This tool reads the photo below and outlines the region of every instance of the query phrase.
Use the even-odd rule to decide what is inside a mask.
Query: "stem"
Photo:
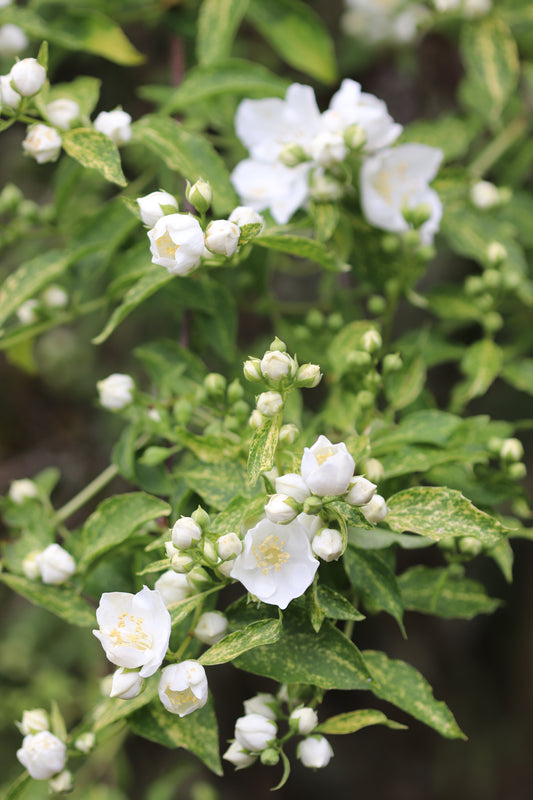
[[[523,115],[518,115],[514,120],[501,131],[474,160],[470,166],[470,171],[473,176],[480,179],[501,157],[527,130],[528,125],[527,120]]]
[[[90,483],[61,508],[56,513],[56,521],[62,522],[69,518],[72,514],[80,508],[109,483],[118,473],[118,467],[112,463]]]

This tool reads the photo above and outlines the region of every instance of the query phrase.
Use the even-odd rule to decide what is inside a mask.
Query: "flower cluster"
[[[184,276],[195,270],[201,262],[202,258],[217,255],[230,258],[235,254],[242,243],[260,232],[264,226],[263,218],[253,209],[241,206],[234,209],[228,219],[210,221],[204,232],[202,225],[195,215],[188,213],[179,213],[177,199],[165,191],[159,190],[137,199],[142,220],[150,229],[147,233],[149,239],[153,263],[165,267],[170,274]],[[186,194],[188,202],[195,207],[203,219],[212,199],[211,188],[207,182],[200,179],[188,188]]]
[[[51,732],[48,714],[42,709],[33,709],[24,712],[21,722],[16,725],[24,736],[22,746],[16,753],[18,760],[27,770],[31,777],[37,780],[47,780],[56,776],[55,785],[51,785],[51,790],[56,790],[55,786],[71,784],[72,780],[70,772],[64,770],[67,759],[67,750],[65,742]]]
[[[232,182],[245,203],[258,211],[268,209],[278,224],[286,224],[297,209],[306,206],[311,198],[319,201],[338,199],[344,194],[343,171],[339,167],[352,152],[361,154],[360,190],[363,212],[371,224],[389,231],[404,232],[413,223],[404,218],[403,211],[423,206],[427,215],[420,223],[421,242],[430,243],[439,225],[442,209],[438,196],[428,185],[435,176],[444,153],[436,148],[415,144],[392,147],[403,128],[392,119],[384,102],[371,94],[362,92],[359,83],[347,78],[333,97],[327,110],[320,114],[312,88],[295,83],[290,86],[284,99],[243,100],[237,111],[235,123],[237,135],[250,152],[250,157],[240,162],[232,173]]]
[[[76,572],[76,563],[72,556],[63,548],[58,543],[51,544],[42,551],[32,551],[23,559],[22,568],[26,577],[32,580],[39,578],[46,584],[58,585],[66,582]]]
[[[204,567],[216,571],[221,578],[227,578],[231,572],[235,558],[243,551],[243,544],[238,534],[233,531],[214,537],[208,534],[209,515],[200,507],[190,516],[181,516],[172,527],[170,541],[166,542],[166,553],[173,571],[184,576],[191,591],[195,591],[204,583],[211,581]],[[216,631],[220,628],[211,618],[206,629],[212,630],[212,635],[217,636]],[[199,626],[201,632],[203,626]],[[201,634],[198,638],[203,639]]]

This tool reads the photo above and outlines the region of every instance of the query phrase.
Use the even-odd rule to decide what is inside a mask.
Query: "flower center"
[[[160,257],[174,258],[178,245],[175,244],[168,233],[169,232],[165,232],[162,236],[157,239],[155,243],[157,247],[158,251]]]
[[[168,697],[173,707],[174,707],[179,711],[188,709],[197,699],[190,688],[180,691],[172,690],[168,687],[165,691],[166,696]]]
[[[335,455],[335,450],[331,447],[325,450],[324,450],[315,456],[318,464],[321,465],[327,460]]]
[[[277,572],[289,559],[291,555],[283,549],[285,542],[280,540],[278,536],[271,534],[264,539],[261,544],[252,546],[258,565],[261,569],[265,576],[273,567]]]
[[[152,636],[144,630],[144,619],[125,612],[119,616],[116,628],[111,631],[109,636],[113,641],[116,646],[130,646],[140,650],[146,650],[152,647]]]

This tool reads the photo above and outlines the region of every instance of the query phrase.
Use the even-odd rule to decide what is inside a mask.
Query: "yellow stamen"
[[[273,567],[277,572],[290,558],[290,554],[283,550],[285,542],[280,540],[278,536],[271,534],[264,539],[261,544],[253,546],[253,551],[258,565],[261,569],[265,576]]]

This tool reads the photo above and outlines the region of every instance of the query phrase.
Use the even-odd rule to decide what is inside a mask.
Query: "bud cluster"
[[[53,543],[41,551],[32,551],[25,556],[22,563],[22,567],[24,574],[28,579],[33,580],[40,578],[44,584],[58,585],[66,582],[76,572],[76,564],[72,556],[63,548],[59,544]]]
[[[67,761],[67,748],[65,742],[61,738],[50,731],[50,717],[44,709],[38,708],[24,711],[21,722],[16,722],[17,726],[24,737],[21,748],[16,753],[18,761],[27,769],[30,776],[36,780],[50,780],[50,790],[55,791],[68,791],[72,786],[72,777],[70,772],[64,769]]]

